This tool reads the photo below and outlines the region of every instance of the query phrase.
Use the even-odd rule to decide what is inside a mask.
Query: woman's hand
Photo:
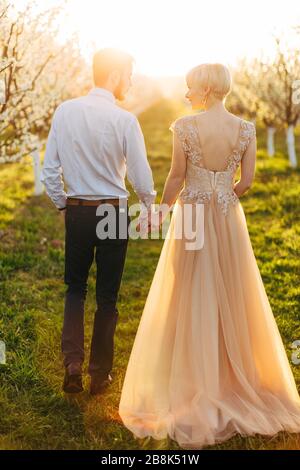
[[[139,216],[138,221],[139,219],[137,226],[136,225],[136,230],[139,232],[143,231],[145,229],[147,234],[149,231],[149,224],[151,228],[151,215],[152,211],[151,208],[146,211],[142,211]],[[144,225],[147,223],[147,226]]]
[[[240,179],[239,181],[235,183],[233,188],[235,193],[239,199],[250,187],[250,185],[244,184]]]
[[[148,226],[148,234],[152,227],[152,229],[157,230],[159,231],[161,226],[166,218],[171,209],[170,205],[164,204],[160,204],[157,211],[153,212],[152,215],[152,225],[151,222]]]
[[[160,204],[156,211],[147,210],[149,211],[146,213],[140,214],[139,221],[137,225],[137,231],[141,232],[145,232],[147,234],[152,231],[159,231],[161,226],[168,214],[172,207],[166,204]]]

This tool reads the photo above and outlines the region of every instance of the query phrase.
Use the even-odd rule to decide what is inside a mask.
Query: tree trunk
[[[294,127],[291,123],[287,128],[286,133],[286,138],[288,153],[290,164],[293,168],[297,168],[297,159],[295,147]]]
[[[33,163],[34,173],[34,179],[35,183],[34,188],[34,195],[38,196],[42,194],[44,190],[44,186],[40,180],[41,176],[41,172],[40,155],[39,150],[36,150],[32,152]]]
[[[267,152],[270,157],[273,157],[275,153],[274,140],[274,134],[276,130],[274,127],[270,126],[268,126],[267,129]]]

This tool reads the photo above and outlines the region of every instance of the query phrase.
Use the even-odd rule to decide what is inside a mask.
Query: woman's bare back
[[[225,169],[228,158],[239,143],[240,131],[242,120],[236,116],[226,111],[216,114],[218,113],[203,112],[196,116],[194,121],[198,131],[199,145],[201,148],[204,166],[206,168],[213,171],[222,171]]]

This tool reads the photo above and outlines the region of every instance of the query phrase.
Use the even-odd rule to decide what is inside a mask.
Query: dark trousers
[[[115,225],[117,238],[99,239],[96,232],[96,226],[108,214],[96,216],[97,206],[84,206],[68,205],[66,210],[65,229],[65,273],[64,280],[66,285],[64,319],[61,344],[65,367],[74,362],[82,364],[84,360],[84,307],[87,291],[87,284],[89,271],[95,257],[97,269],[96,284],[96,296],[97,308],[95,313],[88,371],[90,375],[97,374],[107,374],[112,370],[114,350],[114,334],[119,313],[116,305],[126,256],[128,241],[128,229],[130,218],[126,210],[121,211],[121,222],[126,230],[125,238],[119,237],[120,211],[119,206],[114,206],[115,214],[113,222]]]

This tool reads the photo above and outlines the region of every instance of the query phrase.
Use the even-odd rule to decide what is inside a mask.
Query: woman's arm
[[[160,205],[168,205],[170,209],[175,202],[184,182],[186,171],[186,157],[183,150],[182,146],[177,133],[175,131],[173,134],[173,142],[172,161],[170,170],[166,180]]]
[[[165,183],[162,196],[158,210],[156,213],[158,217],[155,222],[160,226],[169,212],[172,206],[176,200],[185,179],[186,169],[186,157],[175,125],[170,127],[173,132],[173,146],[171,167]],[[151,231],[151,220],[148,219],[148,231]]]
[[[255,171],[256,158],[257,148],[257,140],[255,134],[253,139],[252,138],[242,158],[241,163],[241,177],[239,181],[234,184],[234,190],[237,196],[240,197],[249,190],[251,186],[254,179]]]

